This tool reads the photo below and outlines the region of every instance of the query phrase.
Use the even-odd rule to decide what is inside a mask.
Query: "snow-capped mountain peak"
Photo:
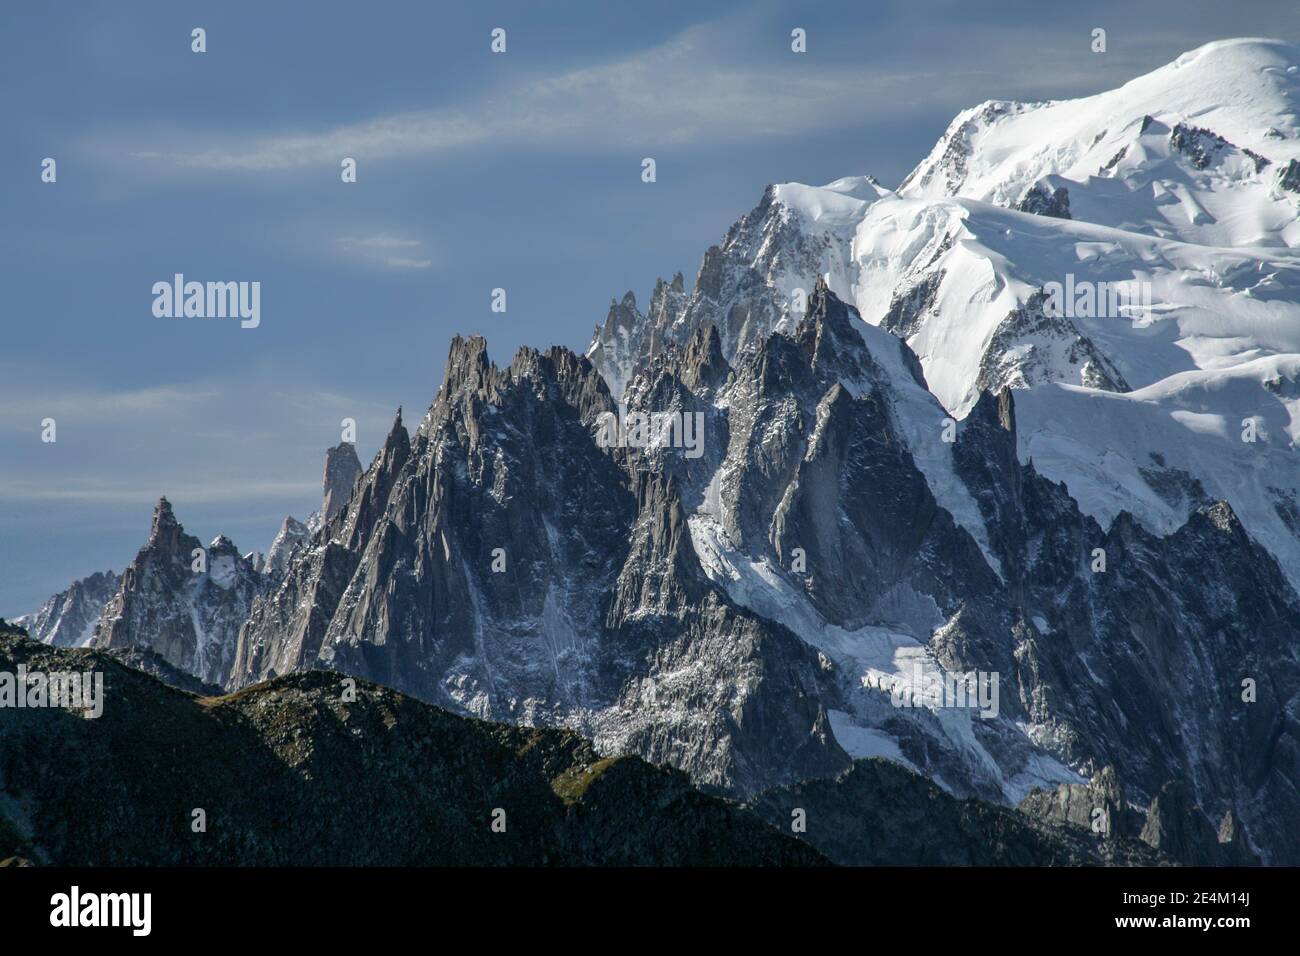
[[[1082,98],[1033,103],[985,102],[960,113],[928,154],[893,193],[866,177],[848,177],[818,188],[792,183],[767,187],[759,204],[706,253],[693,293],[680,299],[676,313],[645,322],[633,308],[621,316],[616,337],[599,329],[588,354],[617,394],[663,342],[685,342],[696,327],[717,326],[728,362],[774,331],[791,331],[818,276],[867,321],[905,340],[921,362],[927,387],[956,419],[967,415],[984,390],[1021,389],[1021,455],[1067,486],[1099,521],[1128,510],[1151,530],[1170,531],[1204,495],[1230,499],[1245,525],[1278,556],[1291,579],[1300,583],[1300,485],[1291,462],[1290,358],[1300,351],[1300,176],[1300,46],[1274,40],[1238,39],[1210,43],[1118,88]],[[1251,416],[1274,422],[1255,442],[1240,441],[1243,421]],[[1201,491],[1175,494],[1169,472],[1193,476]],[[1097,411],[1106,410],[1107,429],[1094,431]],[[1267,462],[1269,481],[1253,478]],[[1139,432],[1117,430],[1141,420]]]
[[[943,195],[989,195],[986,183],[998,171],[1006,172],[1039,156],[1037,163],[1064,174],[1106,135],[1121,137],[1146,115],[1167,123],[1186,122],[1213,129],[1239,146],[1261,150],[1273,143],[1289,157],[1298,151],[1293,139],[1300,125],[1300,45],[1265,38],[1238,38],[1212,42],[1185,53],[1168,64],[1132,80],[1115,89],[1080,98],[1029,103],[990,100],[959,113],[928,157],[900,185],[899,192],[922,196],[934,171],[944,167],[943,154],[953,152],[956,140],[965,139],[970,147],[962,151],[967,158],[979,157],[965,169],[964,188],[944,188]]]

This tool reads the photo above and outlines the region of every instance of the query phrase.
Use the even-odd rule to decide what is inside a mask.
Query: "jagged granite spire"
[[[88,646],[114,650],[138,648],[155,652],[169,664],[210,684],[222,685],[229,677],[238,631],[266,579],[249,559],[242,557],[231,540],[219,534],[206,549],[180,525],[167,498],[161,498],[155,508],[148,541],[122,575],[115,594],[104,607]]]
[[[165,496],[160,498],[154,509],[147,546],[167,552],[175,552],[182,545],[183,530],[175,517],[170,503]]]
[[[326,452],[323,480],[323,498],[322,511],[325,523],[330,521],[343,507],[351,494],[356,481],[363,469],[355,451],[355,444],[348,442],[342,442]]]

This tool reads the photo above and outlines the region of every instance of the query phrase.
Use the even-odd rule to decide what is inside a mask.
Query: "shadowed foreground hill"
[[[343,702],[343,677],[322,672],[298,673],[227,696],[203,698],[173,689],[98,652],[57,650],[12,634],[0,634],[0,671],[100,670],[104,673],[105,697],[103,716],[92,720],[58,709],[0,709],[0,859],[15,856],[62,865],[252,864],[257,865],[816,864],[824,861],[811,848],[770,828],[738,806],[697,792],[680,771],[654,767],[635,757],[602,759],[577,734],[511,727],[459,717],[378,686],[358,681],[354,702]],[[191,832],[194,809],[206,811],[206,833]],[[492,832],[493,810],[505,810],[506,832]]]
[[[636,756],[603,758],[577,734],[490,723],[454,715],[381,686],[347,679],[336,673],[313,671],[289,675],[224,696],[203,697],[175,688],[100,651],[54,649],[0,627],[0,672],[99,671],[104,677],[103,713],[93,720],[59,708],[0,708],[0,859],[64,865],[803,865],[842,863],[1039,865],[1150,861],[1156,854],[1109,853],[1101,858],[1092,841],[977,800],[958,801],[906,769],[880,761],[860,761],[839,778],[771,791],[755,802],[757,811],[699,792],[679,770],[650,765]],[[785,835],[794,806],[807,809],[807,844]],[[192,831],[196,810],[204,811],[206,831]],[[505,812],[505,833],[491,827],[497,810]]]

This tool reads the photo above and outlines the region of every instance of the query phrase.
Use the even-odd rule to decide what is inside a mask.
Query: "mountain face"
[[[635,454],[602,452],[590,431],[596,414],[614,410],[607,389],[590,364],[565,350],[523,351],[507,370],[491,366],[481,338],[454,342],[442,389],[413,440],[399,419],[347,506],[291,565],[279,590],[257,603],[241,635],[233,682],[237,686],[305,667],[326,666],[368,677],[430,701],[480,716],[525,723],[566,724],[594,737],[605,753],[630,752],[688,769],[699,782],[742,788],[834,770],[848,761],[831,737],[817,695],[820,667],[816,654],[787,631],[736,607],[707,582],[689,542],[678,485],[669,474],[642,473],[631,465]]]
[[[206,682],[221,685],[228,679],[233,661],[236,636],[265,580],[253,563],[241,555],[229,539],[220,535],[205,548],[178,523],[165,497],[155,507],[149,539],[123,574],[116,592],[103,609],[88,646],[102,649],[143,648],[156,652],[167,663]]]
[[[82,647],[88,644],[103,608],[118,590],[119,576],[110,570],[96,573],[74,582],[69,588],[51,597],[38,611],[18,618],[15,623],[25,628],[33,638],[57,647]]]

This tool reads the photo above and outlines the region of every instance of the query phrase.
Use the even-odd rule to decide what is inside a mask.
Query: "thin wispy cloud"
[[[363,237],[344,237],[339,240],[346,247],[369,249],[388,249],[415,248],[421,245],[420,240],[397,237],[385,233],[376,235]]]
[[[121,390],[63,389],[53,394],[24,394],[0,404],[0,427],[37,431],[41,420],[48,418],[88,425],[123,422],[128,420],[147,421],[186,416],[205,403],[220,397],[222,392],[212,386],[165,385],[161,386]]]
[[[339,238],[339,245],[354,258],[376,265],[383,265],[390,268],[406,270],[424,270],[432,268],[434,259],[427,257],[417,257],[414,253],[418,250],[422,251],[423,241],[383,233],[375,235],[359,237],[353,236]],[[394,254],[400,249],[413,254],[407,255]]]
[[[801,133],[913,108],[919,96],[932,97],[991,74],[942,73],[942,88],[936,86],[937,73],[921,71],[884,71],[867,67],[834,65],[797,57],[754,63],[739,55],[727,62],[727,32],[716,23],[690,27],[665,44],[611,62],[537,77],[514,88],[452,107],[380,116],[360,122],[292,133],[222,135],[219,144],[178,151],[138,146],[128,151],[132,157],[193,170],[285,170],[339,162],[343,156],[371,161],[428,156],[487,145],[553,147],[619,151],[647,146],[722,143]],[[184,142],[202,142],[202,135],[193,131],[179,138]]]
[[[62,481],[10,481],[0,494],[0,501],[22,503],[65,501],[89,504],[127,504],[147,508],[163,494],[191,505],[273,500],[299,503],[319,493],[319,483],[311,481],[268,481],[262,480],[197,482],[188,477],[158,476],[151,482],[137,480],[110,482],[91,477],[71,477]]]

